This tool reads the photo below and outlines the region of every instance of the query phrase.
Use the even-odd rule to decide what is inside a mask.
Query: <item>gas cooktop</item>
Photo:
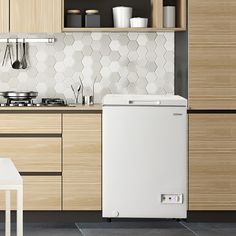
[[[42,99],[41,103],[35,103],[30,97],[29,99],[19,100],[21,99],[16,100],[8,99],[6,103],[1,103],[0,106],[3,107],[54,107],[63,106],[67,106],[67,105],[63,99],[57,98],[42,98]]]

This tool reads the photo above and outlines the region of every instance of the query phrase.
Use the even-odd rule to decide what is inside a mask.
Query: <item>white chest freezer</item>
[[[187,210],[187,100],[178,96],[135,95],[107,95],[104,99],[103,105],[102,170],[102,207],[103,217],[110,218],[118,217],[125,218],[186,218]]]

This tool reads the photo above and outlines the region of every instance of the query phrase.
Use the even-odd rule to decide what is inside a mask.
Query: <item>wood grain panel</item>
[[[236,18],[235,14],[236,10],[236,0],[227,0],[223,1],[219,0],[199,0],[197,1],[193,0],[189,0],[188,7],[189,5],[189,15],[188,19],[189,23],[189,44],[217,44],[223,45],[226,43],[231,43],[235,44],[236,40],[236,31],[235,33]]]
[[[186,27],[186,14],[187,16],[186,11],[186,0],[178,0],[177,3],[177,27],[180,28],[184,29],[185,31]]]
[[[24,184],[24,210],[61,210],[61,177],[59,176],[24,176],[23,178]],[[4,209],[4,204],[3,200],[4,198],[4,194],[1,190],[0,195],[0,209]],[[16,205],[15,203],[16,197],[14,192],[12,192],[12,209],[16,209]]]
[[[227,46],[229,47],[207,46],[191,46],[189,54],[189,100],[190,108],[195,109],[232,109],[236,108],[236,76],[235,78],[236,70],[236,44],[235,47]]]
[[[12,159],[17,168],[19,172],[61,172],[61,138],[0,138],[0,156]]]
[[[163,28],[163,0],[151,0],[152,12],[152,27],[157,28]]]
[[[144,28],[139,28],[141,27],[135,28],[110,28],[106,27],[108,28],[63,28],[62,31],[65,32],[178,32],[185,31],[185,29],[183,28],[150,28],[152,27]]]
[[[219,0],[208,0],[210,1],[201,0],[197,1],[191,0],[189,2],[189,104],[192,109],[236,109],[236,79],[235,75],[236,71],[236,33],[235,29],[236,25],[236,1],[232,0],[221,1]]]
[[[59,114],[31,114],[33,113],[23,114],[16,113],[14,114],[0,114],[0,134],[43,134],[60,134],[61,132],[61,115]]]
[[[63,158],[63,210],[101,210],[101,114],[67,114],[63,116]]]
[[[63,29],[65,28],[65,0],[61,0],[61,17],[62,15],[61,20],[61,27],[63,33]]]
[[[70,181],[65,181],[63,191],[64,191],[63,200],[63,210],[82,210],[86,211],[95,210],[101,210],[101,196],[100,198],[101,192],[101,187],[100,183],[94,184],[87,184],[79,183],[75,184]]]
[[[34,33],[51,32],[61,32],[62,27],[61,26],[61,0],[49,0],[51,1],[45,0],[10,0],[10,32],[29,32]]]
[[[9,0],[0,0],[0,32],[2,33],[9,32]]]
[[[189,117],[189,210],[236,210],[236,114],[190,114]]]

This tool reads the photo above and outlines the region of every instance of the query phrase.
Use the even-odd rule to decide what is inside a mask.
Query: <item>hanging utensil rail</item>
[[[18,43],[24,43],[22,42],[29,43],[53,43],[57,40],[54,38],[0,38],[0,43],[16,43],[18,40]]]

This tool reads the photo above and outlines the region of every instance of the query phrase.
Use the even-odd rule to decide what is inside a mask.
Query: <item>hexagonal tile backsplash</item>
[[[84,85],[84,95],[92,94],[94,86],[95,102],[101,102],[104,95],[109,93],[156,94],[174,94],[174,33],[170,32],[166,33],[98,33],[77,33],[55,34],[57,41],[53,44],[30,44],[28,47],[28,59],[29,67],[25,70],[13,70],[8,63],[5,67],[0,67],[0,91],[11,90],[22,91],[35,90],[39,92],[38,101],[43,97],[59,97],[65,99],[70,103],[74,103],[74,97],[71,89],[71,85],[78,86],[80,76]],[[4,57],[5,44],[0,44],[0,58]]]

